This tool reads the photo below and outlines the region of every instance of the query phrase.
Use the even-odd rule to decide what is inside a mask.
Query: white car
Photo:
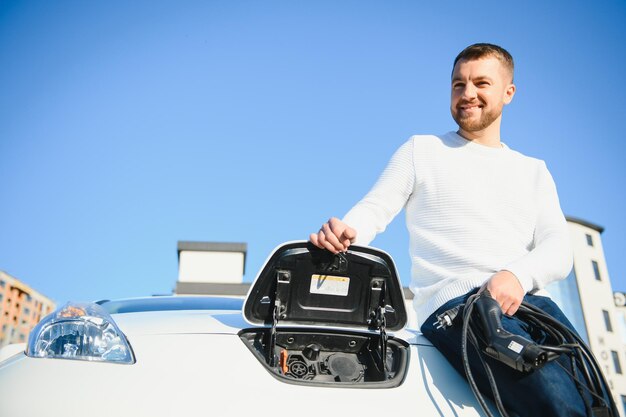
[[[341,256],[315,249],[301,241],[280,246],[270,257],[250,289],[246,299],[222,297],[154,297],[65,305],[38,323],[25,346],[8,346],[0,358],[0,416],[151,416],[294,416],[407,415],[424,416],[478,416],[480,408],[466,382],[418,331],[404,328],[407,319],[402,288],[390,256],[373,248],[353,247]]]

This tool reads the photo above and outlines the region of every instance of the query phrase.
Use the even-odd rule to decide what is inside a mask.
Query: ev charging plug
[[[548,360],[548,354],[534,342],[518,335],[515,335],[507,331],[502,327],[501,319],[503,313],[497,301],[491,297],[489,292],[485,289],[475,301],[475,306],[480,317],[480,322],[487,344],[485,351],[486,354],[515,369],[522,372],[527,372],[542,367]]]

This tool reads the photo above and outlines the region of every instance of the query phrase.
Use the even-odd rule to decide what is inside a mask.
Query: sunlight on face
[[[487,57],[482,59],[457,62],[452,74],[451,91],[451,103],[450,108],[452,116],[462,131],[475,132],[485,130],[501,117],[503,107],[511,101],[515,90],[510,73],[496,57]]]

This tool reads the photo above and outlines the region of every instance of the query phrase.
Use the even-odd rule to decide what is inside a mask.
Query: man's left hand
[[[486,288],[494,299],[498,302],[503,312],[504,313],[510,316],[514,315],[517,311],[522,302],[524,295],[524,291],[519,281],[515,275],[509,271],[505,270],[502,270],[493,275],[485,284],[481,290]]]

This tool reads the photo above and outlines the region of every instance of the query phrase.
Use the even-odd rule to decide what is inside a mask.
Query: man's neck
[[[489,126],[483,130],[470,132],[466,131],[459,127],[458,134],[464,138],[473,142],[486,146],[491,147],[498,148],[502,147],[500,136],[500,128],[499,123],[494,122]]]

